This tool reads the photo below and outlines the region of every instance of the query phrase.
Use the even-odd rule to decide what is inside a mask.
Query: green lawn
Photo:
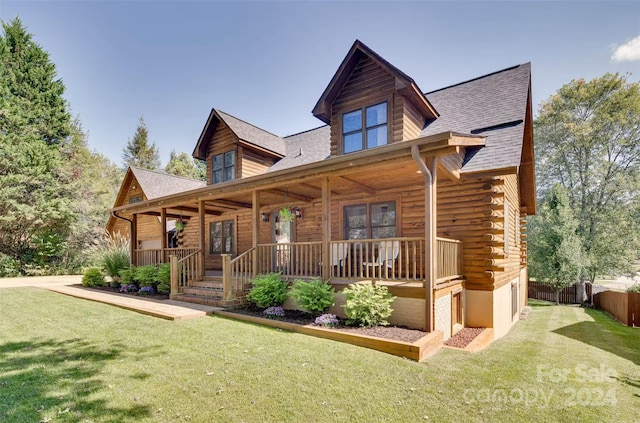
[[[215,317],[173,323],[100,304],[75,299],[33,288],[0,289],[0,422],[120,422],[124,421],[191,422],[250,422],[273,421],[310,422],[348,421],[352,422],[499,421],[559,421],[640,421],[640,329],[625,328],[598,311],[536,303],[528,320],[520,321],[508,335],[477,355],[444,349],[422,364],[366,349]]]

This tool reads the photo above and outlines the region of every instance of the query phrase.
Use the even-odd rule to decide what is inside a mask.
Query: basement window
[[[348,153],[376,147],[387,144],[388,133],[387,116],[387,102],[378,104],[343,114],[342,119],[342,130],[343,152]]]

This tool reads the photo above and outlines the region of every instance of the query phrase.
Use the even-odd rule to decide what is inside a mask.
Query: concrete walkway
[[[43,288],[53,292],[71,296],[76,298],[99,302],[141,313],[170,320],[184,320],[213,314],[219,308],[171,300],[157,300],[148,298],[136,297],[130,295],[113,293],[74,286],[70,286],[81,282],[81,276],[48,276],[46,277],[36,277],[6,278],[0,279],[0,288],[33,287]]]

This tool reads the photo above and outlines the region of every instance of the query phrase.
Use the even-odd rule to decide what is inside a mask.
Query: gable
[[[332,111],[332,107],[346,84],[352,76],[357,66],[359,66],[363,58],[368,58],[392,77],[394,89],[409,101],[427,118],[436,118],[438,113],[412,79],[372,50],[359,40],[356,40],[313,109],[314,116],[326,123],[330,123]]]

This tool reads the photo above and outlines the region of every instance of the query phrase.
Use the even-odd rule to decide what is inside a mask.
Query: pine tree
[[[130,166],[134,166],[151,170],[159,170],[161,166],[158,149],[154,143],[150,143],[148,137],[148,129],[143,117],[140,117],[136,131],[134,135],[123,149],[123,163],[125,169]]]
[[[170,154],[170,158],[165,168],[165,172],[172,175],[181,176],[194,179],[201,179],[201,170],[197,166],[196,162],[186,153],[182,152],[178,154],[173,149]]]
[[[54,64],[50,62],[48,54],[34,41],[18,18],[9,23],[3,23],[4,34],[0,36],[0,129],[0,260],[24,271],[32,268],[49,269],[58,265],[66,253],[68,235],[76,217],[72,202],[73,196],[69,186],[64,162],[61,158],[60,149],[71,132],[71,118],[62,95],[65,87],[57,77]]]

